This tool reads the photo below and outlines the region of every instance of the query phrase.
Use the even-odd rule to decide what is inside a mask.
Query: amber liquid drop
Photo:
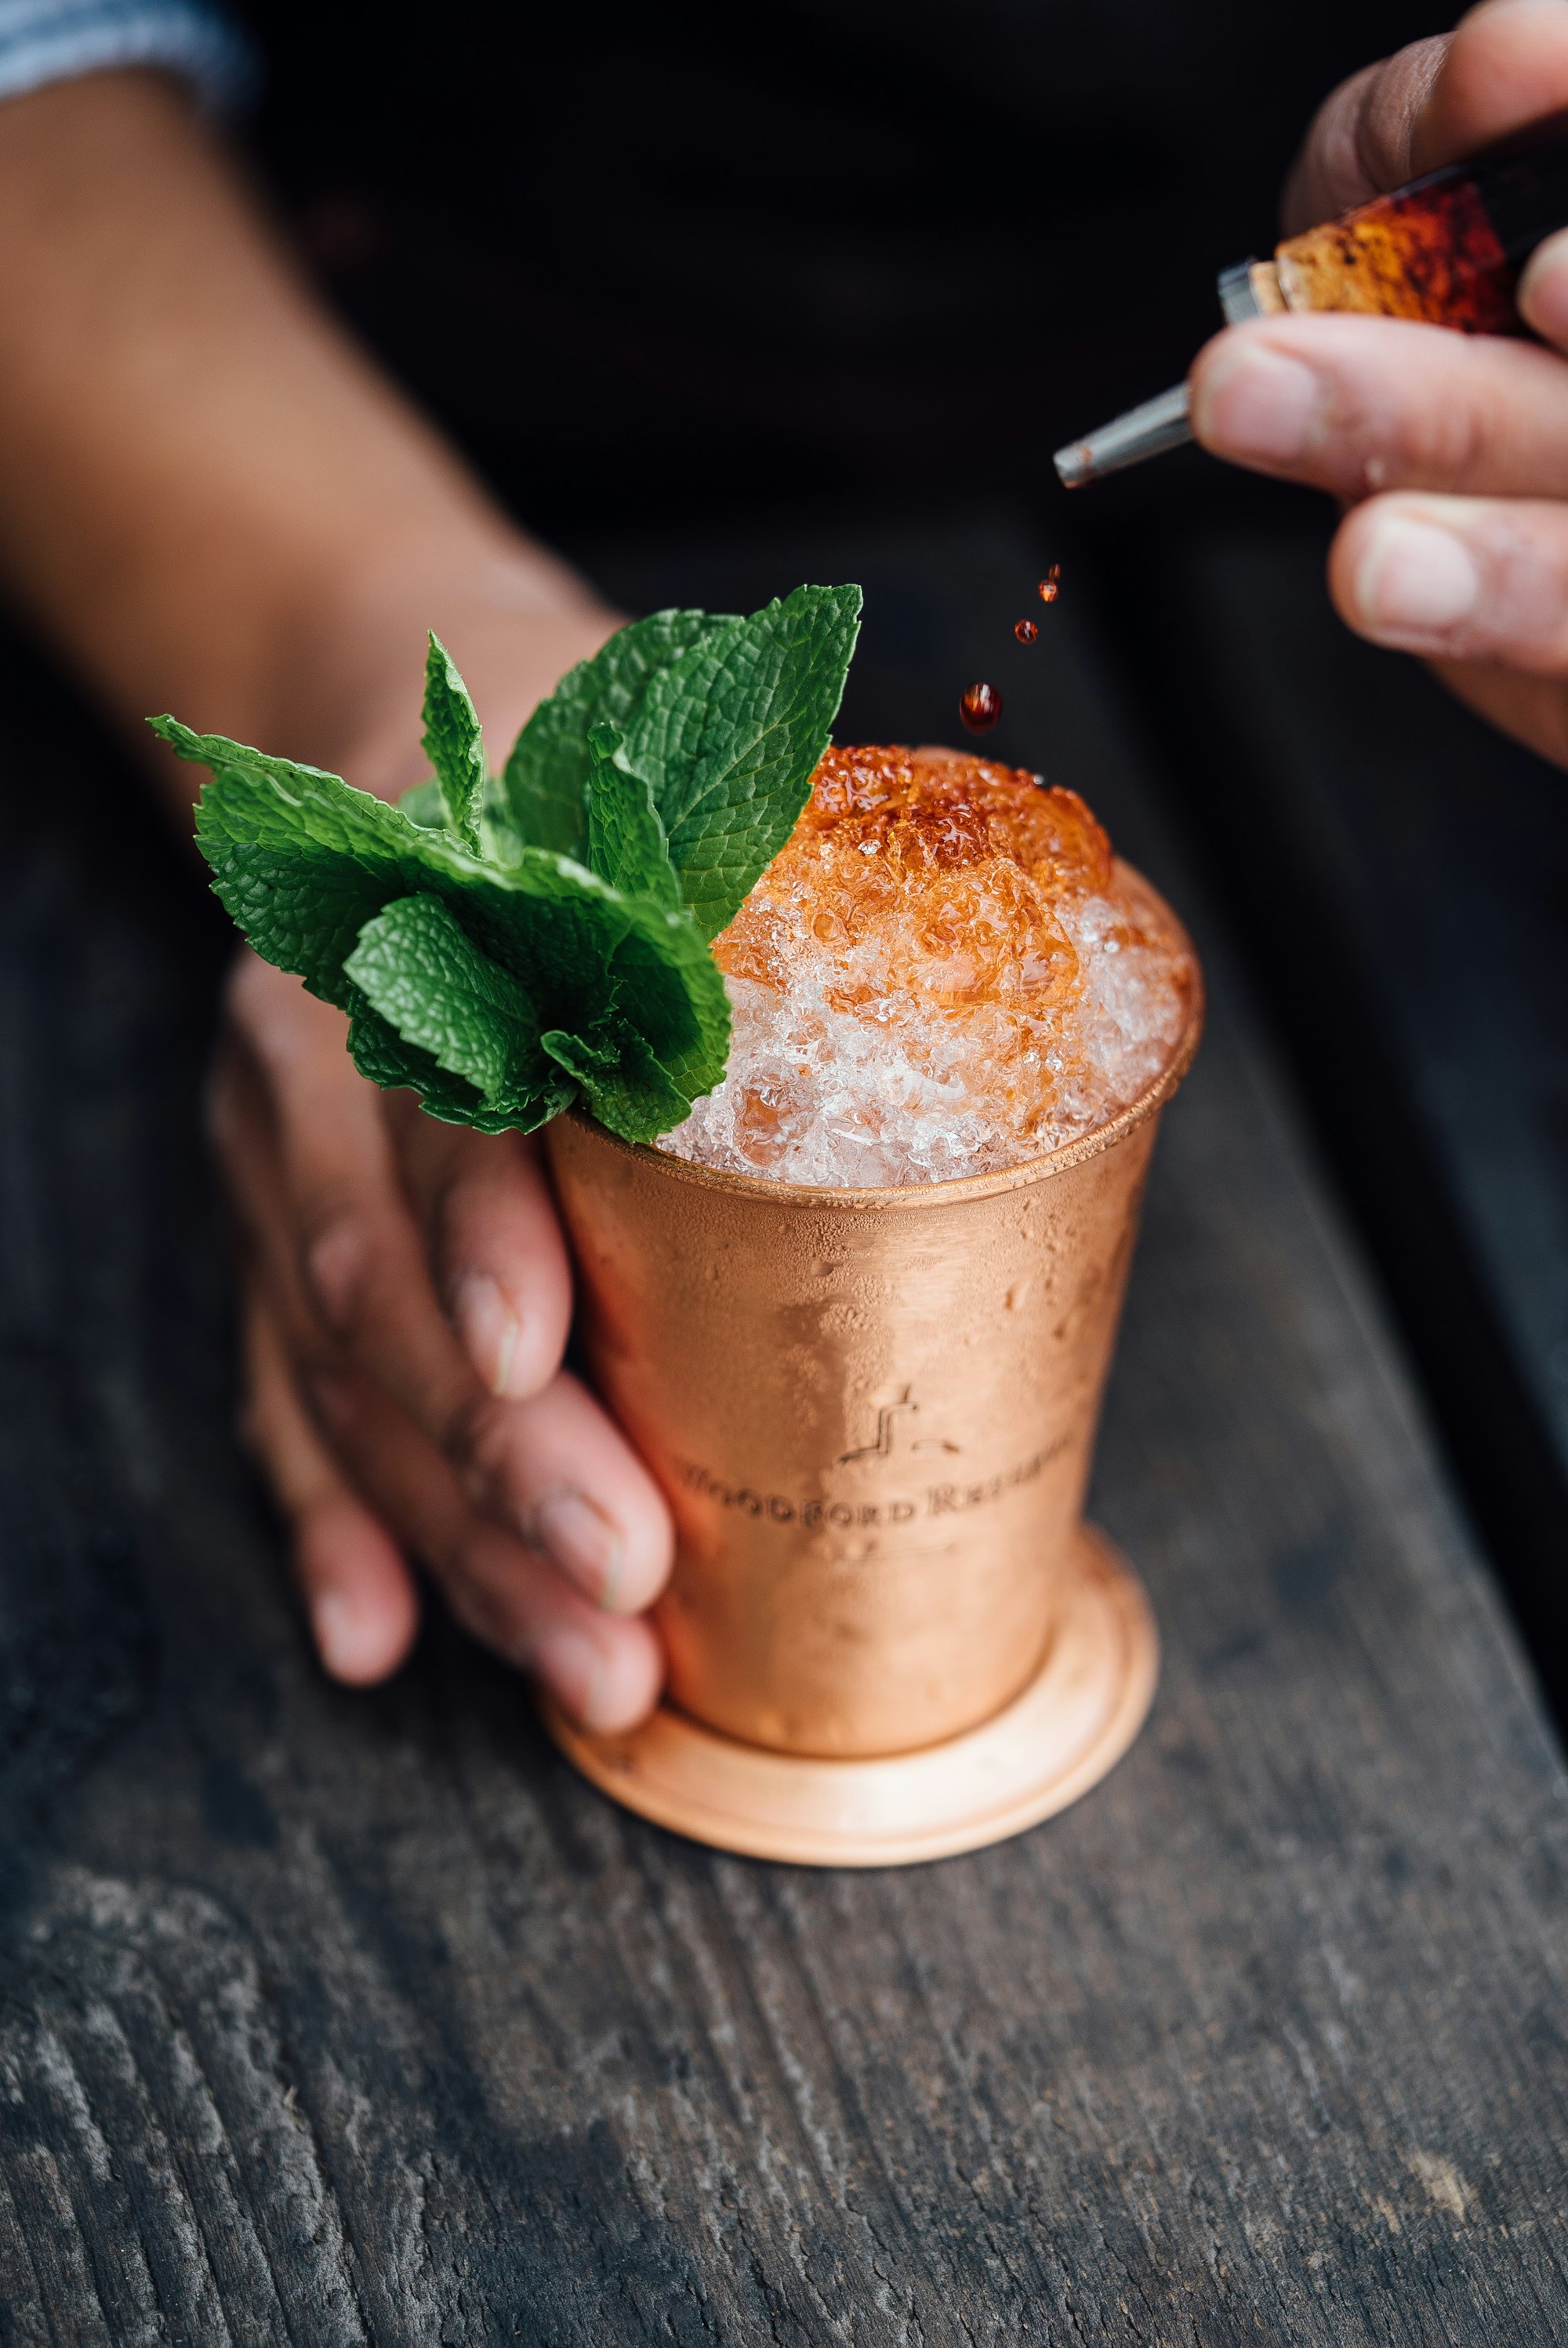
[[[1045,578],[1039,582],[1038,592],[1041,600],[1048,603],[1056,601],[1060,591],[1061,576],[1061,563],[1054,563],[1050,567]]]
[[[970,733],[984,733],[995,726],[1002,713],[1002,697],[999,690],[989,683],[981,681],[971,684],[961,697],[959,707],[962,723]]]
[[[1014,634],[1020,644],[1031,644],[1037,640],[1039,633],[1038,624],[1032,619],[1023,618],[1015,623]]]

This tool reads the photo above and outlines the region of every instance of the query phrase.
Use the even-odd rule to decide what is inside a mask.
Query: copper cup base
[[[545,1725],[562,1751],[596,1786],[621,1805],[667,1828],[729,1852],[808,1866],[880,1867],[924,1862],[983,1847],[1012,1837],[1068,1806],[1095,1785],[1127,1750],[1145,1719],[1157,1676],[1158,1636],[1143,1585],[1103,1535],[1087,1525],[1081,1528],[1055,1632],[1035,1677],[1003,1710],[972,1730],[937,1745],[881,1759],[834,1760],[789,1756],[724,1736],[665,1705],[627,1737],[597,1737],[579,1730],[546,1698]]]

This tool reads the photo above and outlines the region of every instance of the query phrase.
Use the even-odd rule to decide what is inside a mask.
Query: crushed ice
[[[1107,1122],[1156,1079],[1184,1030],[1194,973],[1160,901],[1112,857],[1104,834],[1072,793],[1041,790],[1035,778],[972,757],[894,749],[829,752],[799,828],[713,950],[726,978],[735,1025],[727,1076],[660,1146],[712,1168],[816,1186],[893,1186],[993,1172],[1046,1152]]]

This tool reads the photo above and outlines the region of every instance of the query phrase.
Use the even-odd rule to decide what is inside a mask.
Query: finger
[[[541,1547],[590,1600],[612,1612],[637,1612],[650,1603],[669,1575],[673,1544],[667,1508],[653,1478],[604,1413],[576,1381],[559,1374],[533,1399],[514,1402],[486,1391],[435,1296],[422,1246],[402,1200],[384,1197],[379,1164],[354,1164],[320,1123],[305,1133],[284,1118],[285,1178],[309,1235],[304,1251],[313,1296],[349,1359],[372,1378],[447,1459],[468,1499],[528,1542]]]
[[[221,1056],[209,1114],[213,1138],[297,1371],[307,1379],[345,1353],[413,1413],[444,1425],[471,1400],[478,1385],[431,1292],[417,1226],[398,1179],[376,1088],[359,1076],[344,1053],[343,1017],[268,967],[258,963],[235,984],[239,1041]]]
[[[543,1554],[484,1519],[466,1502],[444,1457],[370,1381],[350,1369],[321,1378],[315,1397],[335,1447],[381,1517],[402,1530],[435,1576],[453,1611],[473,1633],[516,1666],[535,1674],[581,1725],[599,1733],[619,1733],[643,1719],[655,1703],[663,1674],[663,1653],[647,1621],[609,1614],[589,1602]]]
[[[1532,675],[1501,666],[1439,661],[1431,664],[1445,685],[1481,718],[1560,767],[1568,767],[1568,695],[1563,680],[1548,675]]]
[[[1442,164],[1469,157],[1511,134],[1568,107],[1568,14],[1558,0],[1486,0],[1464,15],[1455,32],[1412,43],[1390,58],[1360,71],[1335,90],[1316,117],[1285,187],[1281,219],[1287,235],[1336,216]]]
[[[486,1391],[435,1296],[422,1238],[395,1164],[379,1095],[343,1057],[341,1034],[298,1007],[310,997],[268,994],[262,1039],[272,1066],[262,1110],[242,1106],[259,1086],[232,1070],[214,1121],[232,1189],[250,1228],[302,1386],[316,1408],[323,1383],[347,1359],[375,1383],[449,1461],[468,1499],[527,1542],[540,1546],[590,1600],[617,1612],[645,1607],[668,1578],[673,1545],[669,1511],[656,1483],[619,1431],[574,1380],[557,1381],[533,1402],[505,1401]]]
[[[1560,357],[1527,344],[1489,336],[1469,337],[1416,321],[1325,314],[1256,320],[1224,332],[1199,354],[1191,376],[1194,434],[1213,453],[1253,469],[1358,499],[1370,489],[1409,488],[1488,496],[1568,496],[1568,367]]]
[[[420,1231],[402,1185],[379,1090],[356,1072],[345,1050],[346,1024],[342,1014],[308,994],[302,984],[260,964],[245,971],[234,988],[241,1035],[260,1066],[273,1144],[264,1162],[227,1152],[229,1172],[270,1249],[285,1234],[296,1255],[300,1282],[311,1312],[367,1374],[436,1437],[474,1401],[479,1385],[430,1288]]]
[[[1568,230],[1563,230],[1545,239],[1532,254],[1521,273],[1516,291],[1517,304],[1523,318],[1543,339],[1562,350],[1568,350]]]
[[[388,1562],[404,1580],[409,1641],[415,1624],[414,1591],[399,1551],[383,1528],[389,1524],[436,1575],[449,1603],[473,1632],[516,1665],[532,1672],[585,1726],[610,1734],[631,1726],[651,1708],[663,1676],[662,1650],[648,1624],[605,1615],[568,1585],[552,1561],[486,1522],[464,1499],[447,1463],[384,1395],[352,1369],[316,1367],[312,1398],[354,1482],[349,1485],[311,1426],[293,1391],[275,1316],[263,1305],[250,1317],[253,1437],[296,1529],[302,1579],[328,1666],[343,1677],[374,1678],[403,1659],[392,1633]],[[355,1611],[354,1654],[339,1654],[343,1616],[322,1600],[346,1597]],[[376,1655],[363,1616],[367,1595],[381,1608],[384,1645]],[[579,1389],[577,1401],[589,1419],[589,1442],[610,1431]]]
[[[1568,12],[1559,0],[1484,0],[1462,17],[1410,127],[1409,171],[1418,174],[1476,153],[1530,124],[1540,122],[1568,107]]]
[[[571,1319],[571,1279],[566,1248],[536,1141],[515,1134],[489,1135],[442,1125],[412,1108],[396,1109],[405,1179],[423,1225],[437,1290],[476,1371],[491,1395],[520,1400],[540,1392],[559,1368]]]
[[[1409,180],[1413,176],[1412,139],[1454,36],[1443,35],[1412,43],[1391,57],[1364,68],[1337,88],[1325,102],[1313,121],[1286,183],[1281,204],[1282,224],[1286,236],[1330,219]]]
[[[512,1518],[528,1540],[544,1548],[600,1608],[615,1613],[637,1613],[653,1602],[668,1580],[673,1559],[673,1539],[668,1507],[647,1468],[583,1385],[562,1370],[538,1397],[507,1408],[497,1422],[508,1454],[495,1470],[514,1498]],[[481,1453],[491,1437],[477,1438]]]
[[[1330,554],[1329,582],[1335,603],[1348,624],[1373,642],[1442,660],[1500,665],[1542,676],[1568,675],[1568,509],[1542,502],[1403,495],[1377,498],[1359,507],[1342,524]]]
[[[252,1282],[245,1303],[243,1349],[247,1393],[245,1432],[290,1525],[296,1576],[323,1664],[333,1676],[351,1685],[371,1684],[390,1675],[407,1656],[417,1632],[418,1606],[413,1576],[395,1543],[336,1468],[299,1402],[275,1322]]]

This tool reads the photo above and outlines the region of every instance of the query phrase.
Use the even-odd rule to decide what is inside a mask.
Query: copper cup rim
[[[564,1115],[619,1152],[643,1162],[673,1179],[751,1200],[823,1211],[913,1210],[999,1194],[1052,1178],[1104,1153],[1165,1104],[1183,1080],[1194,1057],[1204,1024],[1205,996],[1201,966],[1185,927],[1160,897],[1179,944],[1185,950],[1192,970],[1191,994],[1184,1030],[1163,1067],[1139,1096],[1106,1122],[1050,1151],[994,1172],[931,1182],[858,1188],[790,1183],[758,1175],[740,1174],[696,1163],[648,1145],[627,1142],[578,1107]]]

